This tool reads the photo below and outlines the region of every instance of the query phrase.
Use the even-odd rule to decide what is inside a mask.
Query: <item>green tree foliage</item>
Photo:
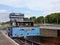
[[[59,24],[60,22],[60,13],[53,13],[49,15],[48,15],[44,18],[46,18],[46,23],[52,23]]]
[[[36,23],[42,23],[46,22],[44,23],[56,24],[60,24],[60,13],[52,13],[50,14],[46,16],[45,15],[45,19],[43,16],[36,17],[38,18],[34,17],[30,17],[30,20],[35,22]]]
[[[34,16],[32,17],[30,17],[30,21],[32,21],[36,23],[37,21],[36,22],[36,17]]]
[[[44,23],[44,17],[42,16],[38,17],[37,18],[37,22],[40,23]]]
[[[36,23],[45,23],[43,22],[47,23],[56,24],[60,24],[60,13],[52,13],[44,17],[42,16],[37,17],[37,18],[34,16],[29,18],[27,17],[24,18],[25,21],[32,21]],[[9,24],[11,22],[7,21],[9,22],[5,22],[0,25],[6,24]]]
[[[29,18],[27,17],[24,18],[25,21],[29,21]]]

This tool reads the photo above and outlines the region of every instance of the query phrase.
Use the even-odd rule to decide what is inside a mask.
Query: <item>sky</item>
[[[37,16],[35,17],[41,16],[45,16],[49,14],[54,13],[60,12],[60,0],[0,0],[0,22],[10,21],[9,20],[9,13],[13,12],[18,13],[22,13],[26,16],[25,17]]]

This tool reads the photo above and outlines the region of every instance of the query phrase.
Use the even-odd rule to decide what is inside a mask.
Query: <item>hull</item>
[[[40,28],[38,27],[12,27],[11,30],[11,37],[23,37],[26,36],[24,37],[29,36],[40,36]]]

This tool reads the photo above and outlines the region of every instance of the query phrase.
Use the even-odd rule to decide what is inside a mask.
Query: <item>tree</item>
[[[55,23],[59,24],[60,22],[60,13],[53,13],[51,14],[46,16],[46,23],[52,23],[57,24]]]
[[[37,22],[40,23],[44,23],[44,17],[42,16],[38,17],[37,18]]]
[[[25,21],[29,21],[29,18],[25,17],[24,20]]]
[[[30,17],[30,21],[33,21],[34,23],[38,22],[36,20],[36,17],[34,16],[32,17]]]

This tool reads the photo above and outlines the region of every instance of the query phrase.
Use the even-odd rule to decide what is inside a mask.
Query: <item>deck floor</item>
[[[1,31],[0,34],[0,45],[18,45],[16,44],[11,40],[5,36]]]

